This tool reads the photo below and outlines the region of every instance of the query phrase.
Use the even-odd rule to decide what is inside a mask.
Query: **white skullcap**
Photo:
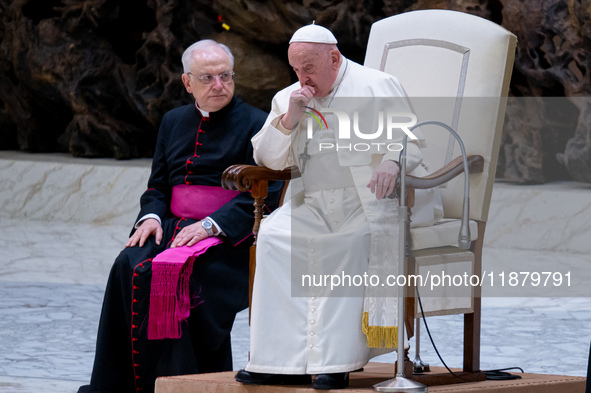
[[[313,23],[313,24],[302,27],[295,32],[289,42],[289,44],[296,42],[321,43],[319,44],[337,44],[337,41],[333,34],[326,28]]]

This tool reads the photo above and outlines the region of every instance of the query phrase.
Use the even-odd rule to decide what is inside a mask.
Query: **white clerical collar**
[[[210,117],[210,112],[205,111],[199,108],[196,102],[195,105],[198,110],[199,110],[203,118],[204,117]]]

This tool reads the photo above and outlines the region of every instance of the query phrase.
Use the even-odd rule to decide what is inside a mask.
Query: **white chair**
[[[421,127],[428,145],[422,152],[431,169],[438,168],[428,179],[408,179],[407,186],[421,188],[439,186],[444,206],[444,219],[432,227],[412,228],[410,232],[410,247],[413,253],[409,265],[410,271],[425,277],[428,271],[432,274],[439,272],[481,275],[483,238],[488,215],[500,144],[506,103],[517,38],[501,26],[479,17],[460,12],[441,10],[423,10],[396,15],[374,23],[371,29],[364,65],[395,75],[405,89],[419,122],[436,120],[449,125],[461,136],[474,167],[470,172],[470,227],[473,241],[468,251],[458,248],[458,240],[464,195],[464,175],[445,182],[452,174],[451,167],[458,173],[462,171],[457,157],[460,151],[453,137],[441,127],[433,126]],[[481,290],[476,286],[466,292],[452,291],[450,296],[433,297],[421,296],[426,315],[464,314],[464,372],[478,371],[480,367],[480,346]],[[421,315],[415,302],[407,300],[407,328],[411,336],[413,332],[412,319]],[[412,288],[406,296],[414,296]]]

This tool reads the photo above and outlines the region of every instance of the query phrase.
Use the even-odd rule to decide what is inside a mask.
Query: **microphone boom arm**
[[[469,180],[469,169],[467,157],[464,144],[461,138],[456,131],[446,124],[438,121],[426,121],[419,123],[410,128],[410,131],[422,126],[429,125],[436,125],[444,128],[454,136],[460,147],[464,169],[464,196],[460,231],[458,237],[458,245],[460,249],[469,249],[471,245],[471,237],[469,225],[469,216],[470,212],[469,193],[470,189]],[[407,136],[406,132],[403,138],[403,149],[401,152],[401,158],[400,163],[401,167],[400,180],[400,191],[401,203],[404,204],[404,197],[406,190],[405,180],[406,174],[406,152],[408,136]]]

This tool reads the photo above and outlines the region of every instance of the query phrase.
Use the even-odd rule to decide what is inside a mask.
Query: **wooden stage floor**
[[[451,384],[440,386],[430,386],[427,391],[437,393],[546,393],[585,393],[586,378],[569,376],[532,374],[518,374],[523,378],[517,380],[499,381],[488,380],[479,382]],[[156,383],[156,393],[304,393],[321,392],[308,386],[266,386],[242,385],[234,380],[234,372],[217,373],[159,378]],[[350,373],[350,387],[340,391],[344,393],[363,392],[372,392],[374,384],[393,378],[393,365],[382,363],[369,363],[362,372]],[[430,374],[447,372],[442,368],[434,368]]]

